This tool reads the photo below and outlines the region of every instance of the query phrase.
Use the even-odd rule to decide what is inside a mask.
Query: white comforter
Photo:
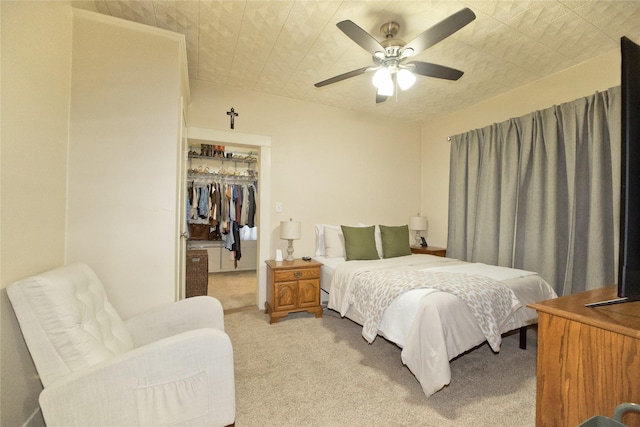
[[[399,345],[403,349],[401,354],[402,360],[416,376],[428,397],[449,383],[451,378],[449,360],[485,341],[485,337],[465,303],[453,295],[432,288],[408,290],[393,301],[385,312],[378,328],[379,334]],[[335,269],[330,289],[328,307],[361,324],[366,320],[351,299],[354,276],[361,272],[384,269],[401,270],[449,271],[484,276],[504,283],[513,290],[521,306],[501,328],[504,332],[536,322],[536,311],[526,308],[526,304],[556,297],[555,293],[547,283],[533,272],[475,263],[466,263],[456,260],[426,255],[412,255],[404,257],[371,261],[350,261],[339,264]]]

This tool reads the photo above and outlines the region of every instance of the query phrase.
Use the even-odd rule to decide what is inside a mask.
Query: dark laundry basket
[[[197,296],[207,295],[208,287],[208,254],[206,250],[186,250],[186,284],[185,297],[187,298]]]
[[[603,416],[595,416],[580,424],[578,427],[628,427],[622,423],[622,417],[624,413],[631,410],[633,411],[640,412],[640,405],[633,403],[622,403],[615,408],[614,413],[614,417],[613,419]]]

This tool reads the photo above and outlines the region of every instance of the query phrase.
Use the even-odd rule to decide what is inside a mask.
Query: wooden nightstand
[[[307,262],[298,258],[293,261],[279,261],[267,260],[267,292],[266,311],[270,316],[270,323],[277,323],[281,317],[284,317],[293,312],[305,311],[314,314],[316,318],[322,317],[322,308],[320,304],[320,281],[321,263],[312,260]]]
[[[438,256],[442,257],[446,257],[446,248],[430,246],[424,247],[411,245],[411,252],[414,254],[426,254]]]

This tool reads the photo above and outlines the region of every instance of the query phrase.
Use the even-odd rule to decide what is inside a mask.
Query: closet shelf
[[[220,161],[224,163],[225,161],[229,162],[240,163],[245,163],[249,164],[253,163],[257,163],[257,158],[253,157],[253,153],[249,153],[247,156],[237,157],[230,157],[232,158],[223,157],[207,156],[195,154],[188,154],[189,159],[197,159],[216,160]]]
[[[210,179],[214,178],[223,179],[230,179],[251,182],[255,181],[259,178],[256,171],[254,176],[246,175],[230,174],[210,172],[204,172],[188,171],[188,179]]]

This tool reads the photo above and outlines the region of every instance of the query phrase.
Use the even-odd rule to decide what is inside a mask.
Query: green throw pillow
[[[375,231],[375,226],[363,227],[357,227],[341,226],[344,237],[345,244],[346,260],[370,260],[379,259],[379,257],[376,249],[374,233]]]
[[[380,225],[383,254],[383,258],[390,258],[402,256],[411,255],[411,250],[409,240],[409,231],[407,225],[399,226],[388,226]]]

